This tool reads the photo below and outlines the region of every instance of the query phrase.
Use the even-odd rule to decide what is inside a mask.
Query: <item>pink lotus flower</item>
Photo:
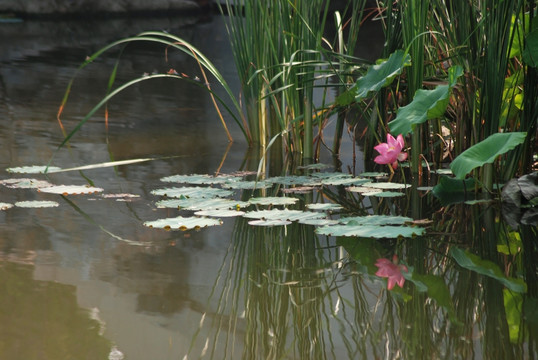
[[[404,145],[404,140],[402,134],[398,135],[396,139],[392,135],[387,133],[387,143],[381,143],[373,148],[380,153],[373,161],[379,164],[390,164],[394,170],[398,165],[398,161],[403,161],[407,159],[407,153],[402,152]]]
[[[402,289],[404,284],[405,280],[402,274],[403,269],[406,273],[408,270],[405,265],[399,265],[385,258],[381,258],[376,261],[375,265],[379,268],[375,275],[388,278],[388,283],[387,287],[390,291],[397,283]],[[398,259],[396,255],[394,255],[394,260],[396,263]]]

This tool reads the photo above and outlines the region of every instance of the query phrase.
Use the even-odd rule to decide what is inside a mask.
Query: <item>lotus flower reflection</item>
[[[390,291],[396,283],[401,287],[403,287],[405,280],[402,274],[402,270],[406,272],[409,271],[405,265],[399,265],[396,263],[398,259],[396,255],[394,257],[394,262],[384,258],[377,259],[375,265],[379,268],[375,275],[388,278],[388,283],[387,287]]]
[[[403,135],[399,134],[396,139],[390,134],[387,134],[387,143],[381,143],[373,148],[380,153],[374,160],[377,164],[390,164],[394,170],[398,165],[398,161],[403,161],[407,159],[407,153],[403,152],[404,144]]]

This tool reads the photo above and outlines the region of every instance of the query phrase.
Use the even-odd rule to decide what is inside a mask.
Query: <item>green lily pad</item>
[[[296,203],[299,199],[290,197],[259,197],[255,198],[248,199],[251,204],[260,205],[292,205]]]
[[[161,181],[166,182],[184,183],[191,184],[219,184],[236,179],[241,179],[234,176],[212,176],[205,174],[200,175],[196,174],[191,175],[177,175],[169,176],[161,178]]]
[[[246,218],[258,219],[271,220],[280,220],[297,221],[307,219],[315,219],[324,218],[325,216],[323,213],[306,211],[294,210],[289,210],[271,209],[273,210],[252,211],[248,212],[243,216]]]
[[[5,203],[1,202],[0,205],[0,211],[7,210],[13,207],[13,204],[7,203]]]
[[[409,237],[422,235],[424,232],[424,228],[401,226],[396,226],[356,225],[351,223],[344,225],[337,225],[320,227],[315,230],[317,234],[332,236],[358,237],[377,238],[386,238]]]
[[[234,191],[216,188],[206,187],[174,187],[170,188],[157,189],[152,191],[151,190],[151,194],[159,196],[164,196],[178,198],[182,197],[195,198],[204,198],[223,197],[227,197],[232,195]]]
[[[291,176],[286,176],[272,177],[265,180],[266,182],[276,184],[292,186],[292,185],[311,186],[321,186],[321,181],[309,176],[299,176],[289,175]]]
[[[287,220],[281,220],[279,219],[275,220],[270,220],[261,219],[257,220],[252,220],[248,222],[249,225],[258,226],[279,226],[288,225],[292,223],[291,221]]]
[[[348,177],[342,177],[340,178],[332,178],[324,179],[321,181],[322,185],[331,185],[335,186],[342,185],[359,185],[367,183],[371,182],[370,181],[369,179],[358,178]]]
[[[381,189],[405,189],[411,187],[411,185],[410,184],[406,184],[387,182],[369,182],[367,183],[361,185],[361,186],[370,188]]]
[[[302,219],[298,220],[298,223],[306,225],[321,226],[335,225],[338,224],[338,220],[329,219],[325,218],[314,219],[308,218],[310,219]]]
[[[314,203],[310,204],[306,204],[306,208],[310,210],[331,211],[334,211],[344,209],[341,205],[333,203]]]
[[[307,165],[303,166],[298,166],[297,169],[316,170],[321,170],[332,167],[329,165],[320,163],[316,163],[314,164]]]
[[[269,188],[273,185],[272,184],[262,180],[260,181],[251,181],[238,180],[234,181],[227,181],[221,184],[222,188],[226,188],[238,190],[249,189],[264,189]]]
[[[12,173],[20,173],[33,174],[44,173],[47,168],[47,166],[22,166],[24,167],[19,167],[7,168],[6,171]],[[47,173],[51,173],[56,172],[61,170],[62,169],[58,167],[54,167],[50,166],[52,167],[48,167]]]
[[[405,193],[401,192],[383,191],[377,191],[379,192],[367,193],[363,193],[364,196],[387,197],[398,197],[405,196]]]
[[[365,172],[360,174],[361,177],[368,177],[379,178],[388,176],[388,174],[384,172]]]
[[[249,202],[235,201],[237,200],[215,198],[213,199],[200,199],[193,198],[189,199],[173,199],[158,201],[156,204],[157,207],[185,209],[186,210],[201,210],[224,209],[234,209],[243,208],[249,206]]]
[[[183,230],[204,228],[205,227],[221,225],[222,221],[218,219],[207,218],[203,217],[185,217],[179,216],[174,218],[168,218],[151,221],[144,222],[144,226],[152,228],[158,228],[168,230]]]
[[[59,205],[57,202],[53,201],[21,201],[15,203],[15,206],[23,208],[41,208],[58,207]]]
[[[222,209],[216,209],[212,210],[203,210],[195,212],[194,214],[198,216],[213,217],[231,217],[242,216],[246,213],[243,211],[238,210]]]
[[[3,185],[9,188],[31,189],[35,189],[40,188],[53,186],[53,184],[43,180],[32,179],[26,178],[15,178],[13,179],[5,179],[0,182]]]
[[[312,186],[296,186],[294,187],[282,189],[280,190],[284,193],[301,193],[303,194],[313,192],[311,191],[316,190],[316,187]]]
[[[58,194],[65,195],[74,195],[93,194],[98,193],[103,191],[103,189],[97,187],[82,185],[59,185],[57,186],[52,186],[43,188],[39,188],[38,191],[46,193]]]
[[[364,216],[344,217],[339,219],[339,223],[343,224],[362,225],[400,225],[411,222],[414,220],[408,217],[400,216],[376,215],[370,215],[368,216]]]

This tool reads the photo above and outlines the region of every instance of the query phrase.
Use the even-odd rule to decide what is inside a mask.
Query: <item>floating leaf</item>
[[[269,178],[264,181],[271,183],[285,185],[298,185],[317,186],[321,186],[321,181],[309,176],[291,176],[287,176],[275,177]]]
[[[339,223],[343,224],[362,225],[400,225],[411,222],[414,220],[408,217],[400,216],[376,215],[370,215],[368,216],[364,216],[344,217],[339,219]]]
[[[389,127],[392,134],[396,135],[403,134],[404,136],[413,131],[416,126],[428,120],[441,117],[444,113],[449,102],[452,87],[456,84],[456,79],[463,74],[463,69],[460,65],[449,68],[450,83],[445,85],[438,85],[435,89],[431,90],[418,89],[415,93],[412,102],[405,106],[399,108],[395,119],[389,122]]]
[[[0,202],[0,211],[7,210],[13,207],[13,205],[9,203],[6,203]]]
[[[129,202],[133,200],[133,199],[140,198],[140,196],[138,195],[126,193],[119,193],[115,194],[103,194],[102,197],[108,199],[116,199],[116,201],[120,201]]]
[[[300,219],[299,218],[298,223],[306,225],[321,226],[335,225],[338,224],[338,220],[329,219],[325,218],[314,219],[308,218],[310,219]]]
[[[0,181],[0,185],[1,184],[9,188],[18,188],[31,189],[47,187],[53,186],[54,185],[46,181],[42,180],[23,178],[17,178],[15,179],[7,179]]]
[[[474,145],[466,150],[455,158],[449,166],[457,179],[462,179],[474,169],[488,163],[492,163],[498,156],[507,152],[524,142],[526,136],[526,132],[511,132],[507,133],[499,133],[493,134],[484,140]]]
[[[359,101],[365,98],[372,92],[376,92],[385,87],[391,84],[395,77],[402,73],[404,67],[411,65],[411,59],[410,55],[402,50],[398,50],[390,55],[388,59],[370,67],[365,75],[357,80],[356,85],[356,101]]]
[[[371,193],[376,194],[382,192],[382,190],[375,190],[375,191],[371,188],[360,186],[354,186],[350,187],[347,187],[346,189],[347,191],[360,193],[365,196],[369,196],[368,193]]]
[[[169,176],[161,178],[161,181],[166,182],[184,183],[193,184],[219,184],[236,179],[241,179],[234,176],[212,176],[205,174],[199,175],[193,174],[191,175],[177,175]]]
[[[6,171],[12,173],[20,173],[33,174],[44,173],[47,168],[47,166],[39,166],[35,165],[37,166],[27,166],[19,167],[7,168]],[[56,172],[61,170],[61,168],[57,167],[48,167],[48,169],[47,173],[51,173]]]
[[[363,193],[364,196],[387,197],[398,197],[405,196],[405,193],[401,192],[383,191],[376,191],[378,192],[367,193]]]
[[[361,186],[370,188],[381,189],[403,189],[411,187],[411,185],[410,184],[406,184],[387,182],[369,182],[367,183],[361,185]]]
[[[232,217],[241,216],[245,214],[245,212],[239,210],[221,209],[216,209],[212,210],[203,210],[195,212],[194,214],[198,216],[215,217]]]
[[[197,229],[205,227],[220,225],[222,224],[222,221],[218,219],[207,218],[203,217],[185,217],[180,216],[173,218],[168,218],[151,221],[144,222],[144,225],[151,228],[159,228],[169,230],[180,230]]]
[[[255,198],[248,199],[251,204],[260,205],[292,205],[296,203],[299,199],[290,197],[259,197]]]
[[[52,186],[43,188],[39,188],[38,191],[46,193],[60,194],[65,195],[72,195],[91,194],[98,193],[103,191],[103,189],[95,187],[83,185],[60,185],[58,186]]]
[[[499,281],[510,290],[520,293],[525,293],[527,289],[526,283],[521,279],[507,278],[496,263],[491,261],[482,259],[478,256],[457,247],[451,248],[449,253],[460,266],[467,269],[495,279]]]
[[[157,189],[152,191],[151,190],[151,194],[159,196],[164,196],[178,198],[182,197],[195,198],[227,197],[233,194],[233,191],[216,188],[206,187],[174,187],[170,188]]]
[[[158,201],[156,204],[157,207],[176,208],[188,210],[201,210],[224,209],[232,209],[243,208],[249,206],[248,202],[237,201],[229,199],[222,199],[218,198],[210,199],[199,199],[193,198],[191,199],[174,199]]]
[[[323,226],[316,229],[316,233],[331,236],[348,236],[359,237],[382,238],[410,237],[423,234],[424,228],[400,226],[387,226],[365,225],[355,225],[352,223],[344,225]]]
[[[298,166],[297,169],[316,170],[321,170],[332,167],[329,165],[320,163],[316,163],[314,164],[307,165],[303,166]]]
[[[360,174],[361,177],[370,177],[379,178],[388,176],[388,174],[383,172],[365,172]]]
[[[23,208],[41,208],[58,207],[59,205],[57,202],[53,201],[20,201],[22,202],[17,202],[16,201],[15,206]]]
[[[307,209],[312,210],[330,211],[341,210],[343,207],[341,205],[333,203],[314,203],[310,204],[307,204],[306,207]]]
[[[308,193],[316,189],[316,187],[310,186],[297,186],[295,187],[294,187],[282,189],[280,190],[284,193]]]
[[[324,179],[321,181],[322,185],[331,185],[335,186],[342,185],[359,185],[364,184],[370,182],[370,180],[369,179],[357,178],[345,177],[341,177],[339,178],[330,178]]]
[[[309,219],[317,219],[326,217],[323,213],[295,210],[289,210],[271,209],[273,210],[252,211],[248,212],[243,216],[246,218],[258,219],[273,220],[284,220],[295,221]]]
[[[263,189],[268,188],[272,186],[272,184],[262,180],[258,181],[251,181],[238,180],[234,181],[228,181],[220,185],[224,188],[225,188],[241,190],[244,189]]]
[[[262,219],[258,220],[252,220],[248,222],[249,225],[258,226],[279,226],[288,225],[292,223],[291,221],[278,219],[276,220],[269,220]]]

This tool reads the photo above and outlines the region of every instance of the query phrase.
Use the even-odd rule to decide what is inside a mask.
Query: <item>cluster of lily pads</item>
[[[413,219],[402,216],[373,215],[365,216],[342,216],[343,207],[335,202],[313,203],[305,203],[302,209],[297,209],[302,203],[297,195],[332,186],[344,186],[347,191],[360,194],[360,196],[387,197],[405,196],[403,190],[410,185],[377,181],[386,174],[380,173],[364,173],[358,177],[342,173],[316,171],[308,175],[293,175],[269,178],[262,180],[246,180],[250,174],[221,175],[217,176],[205,175],[175,175],[162,178],[162,182],[180,184],[184,186],[163,187],[152,191],[153,195],[161,197],[155,204],[157,208],[173,208],[189,214],[143,222],[146,227],[170,230],[183,230],[196,229],[223,224],[222,218],[240,216],[249,219],[249,224],[255,226],[279,226],[288,225],[294,222],[315,226],[318,234],[332,236],[348,236],[382,238],[409,237],[422,234],[424,229],[411,224]],[[35,189],[39,192],[66,195],[102,193],[105,189],[84,185],[55,185],[43,180],[27,178],[0,179],[0,185],[12,188],[20,188]],[[25,207],[58,207],[58,202],[46,200],[22,202],[14,204],[0,203],[0,209],[5,210],[14,206]],[[258,189],[278,196],[252,196],[246,200],[239,200],[242,191]],[[43,173],[45,168],[36,166],[6,169],[11,173]],[[48,173],[66,171],[59,168],[46,168]]]
[[[340,236],[354,236],[380,238],[409,237],[422,234],[425,229],[409,225],[414,220],[407,217],[378,215],[341,217],[338,213],[343,209],[341,205],[332,202],[304,204],[305,209],[291,209],[287,207],[297,207],[300,199],[293,194],[308,192],[328,186],[345,186],[347,191],[358,193],[364,196],[389,197],[404,196],[405,192],[397,191],[406,188],[410,185],[373,181],[383,173],[363,173],[359,178],[349,174],[316,172],[309,175],[294,175],[268,178],[263,180],[245,180],[243,175],[175,175],[162,178],[163,182],[182,184],[183,186],[167,187],[153,190],[152,194],[164,198],[156,202],[157,208],[173,208],[183,211],[191,212],[189,216],[180,216],[144,222],[145,226],[170,230],[185,230],[223,224],[220,218],[239,216],[249,219],[249,224],[255,226],[281,226],[297,222],[303,224],[317,226],[316,232],[323,235]],[[274,189],[279,188],[278,196],[251,197],[247,200],[238,200],[234,198],[238,191],[257,189]]]

